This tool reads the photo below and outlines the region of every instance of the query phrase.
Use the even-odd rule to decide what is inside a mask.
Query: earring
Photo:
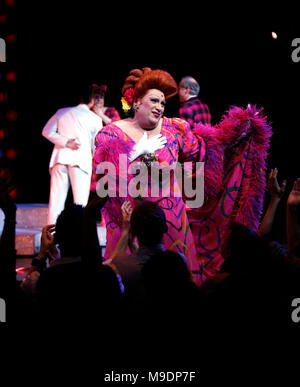
[[[139,110],[139,106],[137,104],[133,104],[133,107],[132,107],[135,112],[137,112]]]

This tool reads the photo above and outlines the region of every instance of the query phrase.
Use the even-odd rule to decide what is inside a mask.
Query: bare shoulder
[[[127,130],[126,129],[130,128],[131,124],[131,120],[132,121],[130,118],[126,118],[124,119],[118,120],[113,122],[113,124],[117,126],[121,129],[123,130],[123,129]]]

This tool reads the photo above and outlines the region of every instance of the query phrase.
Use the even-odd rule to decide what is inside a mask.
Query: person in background
[[[181,106],[179,110],[179,116],[190,124],[192,129],[195,124],[199,123],[206,124],[211,124],[211,116],[210,111],[207,105],[199,100],[198,96],[200,89],[200,85],[195,79],[190,76],[186,76],[181,79],[179,85],[179,89],[178,93]]]
[[[111,122],[120,120],[120,116],[116,108],[112,107],[104,106],[107,102],[107,96],[109,92],[107,85],[101,85],[99,86],[93,83],[93,87],[96,92],[97,92],[97,96],[95,98],[95,103],[92,109],[92,111],[96,113],[102,119],[103,125],[104,126],[110,123]]]
[[[92,166],[92,159],[94,151],[94,140],[97,133],[102,127],[102,118],[91,110],[94,106],[99,96],[99,89],[92,86],[87,90],[87,95],[82,95],[82,103],[74,107],[69,107],[60,109],[49,119],[42,131],[42,135],[54,144],[54,148],[52,154],[49,167],[51,176],[48,220],[47,224],[55,224],[58,216],[64,208],[70,184],[72,185],[73,199],[74,203],[85,206],[88,201],[90,189]]]

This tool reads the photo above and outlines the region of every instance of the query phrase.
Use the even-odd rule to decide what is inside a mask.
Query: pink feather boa
[[[128,200],[132,202],[132,198],[130,196],[124,197],[118,197],[118,189],[120,182],[118,178],[120,169],[119,158],[119,154],[128,155],[131,150],[132,145],[117,137],[115,137],[110,141],[106,143],[101,145],[101,152],[96,152],[94,156],[93,163],[93,169],[91,190],[96,192],[97,182],[100,176],[96,174],[95,166],[102,162],[109,162],[113,164],[115,168],[116,174],[116,186],[117,196],[112,200],[108,199],[108,201],[105,206],[105,210],[108,215],[108,219],[121,226],[122,222],[122,215],[120,209],[124,201]],[[127,165],[121,165],[122,169],[126,170],[127,175],[130,178],[128,171],[129,165],[128,159],[126,156]],[[107,217],[104,215],[105,219]]]
[[[233,150],[237,152],[244,147],[247,141],[249,142],[249,155],[252,159],[253,169],[251,173],[251,180],[247,187],[241,186],[240,191],[239,208],[242,215],[239,220],[257,230],[259,223],[258,219],[263,206],[263,201],[266,185],[265,175],[266,169],[266,164],[272,131],[271,125],[267,122],[267,118],[263,114],[263,109],[257,109],[255,105],[248,105],[247,109],[233,106],[224,114],[220,123],[214,127],[207,125],[198,124],[194,128],[195,135],[203,138],[207,146],[207,151],[205,161],[205,201],[203,206],[199,211],[202,215],[211,211],[214,207],[222,189],[223,178],[226,173]]]

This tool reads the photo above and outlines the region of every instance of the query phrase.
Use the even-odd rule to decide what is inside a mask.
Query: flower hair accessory
[[[122,108],[126,114],[130,109],[131,109],[135,98],[135,92],[134,88],[130,88],[126,90],[122,98],[121,97]]]

